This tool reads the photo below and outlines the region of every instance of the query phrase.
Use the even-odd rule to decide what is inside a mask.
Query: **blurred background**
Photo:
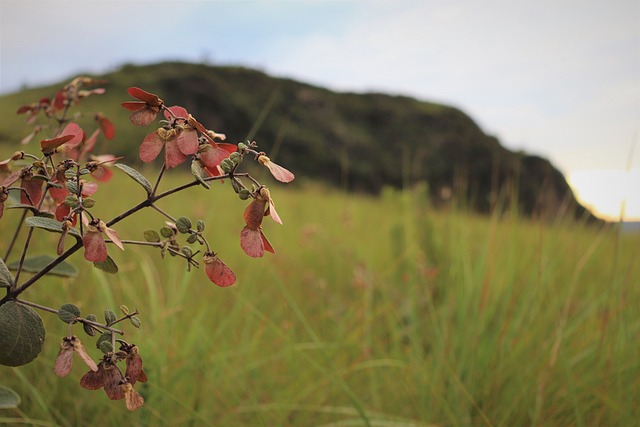
[[[88,315],[124,304],[141,311],[142,330],[128,326],[127,336],[140,347],[150,382],[136,387],[148,403],[133,415],[100,392],[83,391],[77,384],[84,371],[78,362],[68,379],[53,376],[52,364],[67,326],[44,312],[48,335],[42,356],[23,368],[0,367],[0,384],[12,387],[23,399],[18,409],[0,410],[0,425],[324,425],[328,426],[579,425],[633,425],[639,417],[640,371],[639,269],[640,169],[640,4],[636,1],[214,1],[3,1],[0,5],[0,160],[20,148],[38,154],[40,134],[26,146],[19,143],[33,128],[15,110],[54,93],[78,74],[106,80],[106,94],[89,97],[80,109],[103,112],[116,126],[116,138],[98,141],[99,150],[121,156],[153,182],[161,163],[141,164],[139,144],[153,128],[133,127],[120,103],[131,100],[125,89],[136,85],[186,109],[208,128],[227,135],[227,143],[255,140],[273,160],[297,174],[293,184],[280,184],[254,165],[241,165],[269,186],[284,226],[265,220],[264,230],[277,252],[256,260],[245,257],[238,243],[244,205],[225,183],[206,190],[195,187],[161,203],[163,210],[205,221],[216,251],[235,272],[239,283],[225,290],[210,284],[200,269],[188,273],[181,259],[164,259],[150,248],[129,245],[124,253],[108,250],[121,271],[115,277],[89,266],[78,253],[69,259],[77,268],[74,278],[47,277],[22,297],[52,307],[74,302]],[[127,209],[143,190],[117,170],[112,183],[102,185],[94,197],[106,220]],[[165,218],[146,211],[115,226],[121,238],[142,239],[143,230],[161,228]],[[0,254],[10,266],[19,252],[4,256],[21,215],[7,207],[0,223]],[[59,236],[39,231],[28,254],[53,250]],[[193,179],[186,168],[176,168],[161,184],[162,191]],[[77,331],[95,358],[99,357],[91,338]],[[97,126],[89,116],[82,128],[89,133]]]

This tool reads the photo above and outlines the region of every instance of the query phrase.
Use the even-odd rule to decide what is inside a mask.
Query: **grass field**
[[[41,314],[49,331],[42,356],[22,368],[0,367],[0,383],[14,388],[24,400],[19,410],[0,410],[0,425],[75,426],[123,425],[152,426],[633,426],[640,420],[640,235],[620,235],[614,227],[598,229],[561,221],[544,225],[514,215],[480,217],[453,207],[444,211],[432,211],[421,191],[387,191],[379,198],[346,195],[313,186],[292,189],[276,184],[271,189],[284,225],[265,222],[265,231],[278,253],[252,260],[238,247],[244,203],[238,200],[226,185],[215,185],[209,191],[196,187],[161,205],[174,215],[206,220],[208,235],[220,256],[237,273],[238,285],[223,290],[210,283],[201,270],[187,272],[183,261],[171,258],[163,261],[156,250],[129,246],[123,254],[109,248],[121,271],[112,277],[88,265],[78,253],[70,259],[81,271],[76,279],[49,278],[25,292],[23,298],[53,307],[69,302],[77,304],[85,314],[124,304],[141,311],[142,329],[127,328],[127,338],[139,345],[150,382],[135,386],[147,402],[141,410],[130,414],[121,402],[110,402],[103,391],[86,391],[77,384],[85,369],[77,359],[71,376],[61,379],[53,375],[53,362],[67,327],[52,314]],[[115,186],[103,186],[95,196],[98,210],[105,206],[109,219],[144,193],[119,173]],[[144,229],[160,227],[165,220],[153,210],[116,225],[121,237],[141,240]],[[16,212],[7,211],[0,225],[0,252],[4,253]],[[39,231],[37,247],[54,249],[57,235]],[[78,326],[77,332],[97,359],[99,353]]]

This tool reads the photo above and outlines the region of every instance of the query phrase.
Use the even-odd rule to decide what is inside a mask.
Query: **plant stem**
[[[113,328],[104,324],[83,318],[76,318],[77,322],[89,324],[89,325],[115,333],[122,335],[124,335],[124,332],[118,329]],[[16,298],[15,301],[20,304],[29,306],[45,311],[55,314],[58,314],[58,310],[35,303],[28,301]],[[130,316],[126,316],[119,320],[119,321],[135,315],[139,313],[136,309],[135,314],[128,315]]]
[[[4,258],[4,261],[7,261],[12,251],[14,245],[17,240],[23,224],[26,218],[27,210],[24,210],[21,218],[16,228],[16,230],[11,241]]]

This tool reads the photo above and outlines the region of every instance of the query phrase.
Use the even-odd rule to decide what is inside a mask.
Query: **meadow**
[[[0,410],[0,425],[69,426],[125,425],[140,426],[632,426],[640,420],[640,234],[620,234],[615,226],[601,227],[560,220],[549,223],[536,222],[513,213],[481,217],[456,204],[436,210],[428,204],[425,189],[387,190],[379,197],[349,195],[304,182],[293,189],[280,184],[270,187],[284,225],[266,222],[264,228],[277,253],[258,259],[247,258],[238,245],[244,205],[225,184],[187,190],[159,205],[207,223],[207,234],[226,263],[237,273],[237,285],[218,289],[200,270],[187,272],[184,263],[146,247],[127,247],[124,253],[109,249],[121,270],[113,276],[92,267],[77,253],[69,260],[81,271],[75,279],[48,278],[28,290],[23,297],[52,307],[75,302],[86,314],[125,304],[141,311],[142,329],[127,328],[127,338],[139,346],[149,382],[135,387],[146,399],[145,407],[131,414],[121,402],[110,402],[103,391],[86,391],[77,384],[87,368],[76,360],[71,376],[60,379],[53,374],[53,363],[67,327],[53,315],[41,313],[49,332],[42,356],[21,368],[0,367],[0,383],[15,389],[23,399],[18,410]],[[94,197],[116,215],[145,193],[121,173],[116,173],[116,185],[104,186]],[[121,237],[142,240],[143,230],[160,227],[165,219],[150,209],[141,215],[127,219],[115,226]],[[17,212],[6,211],[0,226],[0,252],[4,253]],[[34,253],[55,246],[58,236],[40,230]],[[100,355],[89,337],[75,327],[95,359]]]

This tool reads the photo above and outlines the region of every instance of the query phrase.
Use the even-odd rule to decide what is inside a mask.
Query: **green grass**
[[[144,408],[131,414],[121,402],[110,402],[102,391],[84,391],[77,383],[86,370],[77,359],[71,376],[61,379],[53,375],[53,362],[66,326],[53,315],[42,314],[49,333],[42,356],[22,368],[0,367],[0,383],[14,388],[24,399],[19,410],[0,410],[0,425],[86,426],[101,425],[161,426],[365,426],[513,426],[530,425],[561,426],[634,425],[640,417],[640,319],[636,313],[640,303],[640,237],[573,223],[540,224],[514,216],[479,217],[455,208],[438,212],[427,206],[423,192],[386,191],[380,198],[349,196],[314,186],[293,189],[274,184],[271,191],[285,226],[266,221],[264,229],[278,253],[257,260],[245,256],[238,245],[244,206],[226,185],[186,191],[161,205],[175,215],[206,220],[208,237],[221,257],[237,274],[238,285],[223,290],[210,283],[199,269],[188,273],[181,259],[163,259],[150,248],[128,247],[123,254],[109,248],[120,267],[119,275],[109,276],[85,263],[79,253],[70,259],[81,271],[78,279],[46,279],[24,293],[23,298],[54,307],[68,302],[78,304],[85,314],[124,304],[142,311],[142,330],[127,327],[127,338],[139,345],[150,382],[135,387],[147,399]],[[119,172],[114,185],[101,187],[95,197],[108,219],[144,193]],[[114,226],[122,238],[141,239],[145,228],[159,228],[165,220],[152,210]],[[17,212],[7,210],[0,226],[2,254]],[[55,247],[56,235],[39,231],[37,248]],[[98,358],[90,339],[77,326],[75,331]]]

